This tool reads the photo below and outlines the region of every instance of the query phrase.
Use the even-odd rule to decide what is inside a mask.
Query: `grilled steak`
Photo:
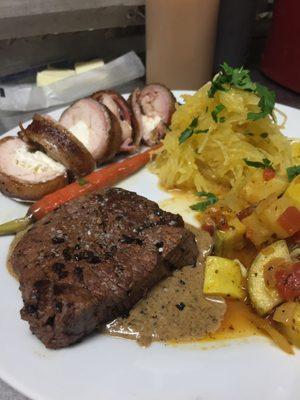
[[[67,346],[78,341],[93,331],[100,325],[126,313],[154,285],[163,278],[171,274],[172,270],[188,264],[194,264],[198,253],[193,234],[184,228],[183,221],[180,216],[160,210],[157,204],[134,193],[122,189],[114,188],[103,191],[99,191],[66,204],[37,222],[33,226],[22,238],[13,251],[10,261],[20,280],[20,287],[24,303],[21,313],[22,318],[28,321],[32,331],[48,348],[58,348]]]

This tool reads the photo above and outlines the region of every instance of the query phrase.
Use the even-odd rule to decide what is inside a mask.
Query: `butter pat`
[[[90,71],[90,70],[104,66],[104,64],[103,60],[99,59],[97,59],[87,62],[80,62],[75,64],[75,70],[76,74],[78,74]]]
[[[54,70],[46,70],[39,72],[38,72],[36,80],[37,86],[40,87],[47,86],[64,79],[75,75],[75,70],[68,69],[62,70],[58,70],[52,69]]]
[[[38,72],[36,80],[37,86],[41,87],[49,85],[69,77],[86,72],[96,68],[102,67],[104,64],[103,60],[99,59],[97,59],[87,62],[80,62],[75,64],[75,69],[50,69]]]

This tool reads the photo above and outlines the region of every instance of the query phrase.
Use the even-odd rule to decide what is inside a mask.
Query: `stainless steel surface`
[[[136,32],[129,27],[128,28],[104,29],[91,31],[68,33],[57,35],[52,35],[40,36],[29,38],[23,38],[15,40],[8,40],[0,41],[0,57],[1,61],[0,68],[0,78],[20,72],[38,68],[38,67],[66,60],[71,63],[75,61],[85,61],[94,58],[103,58],[107,61],[115,58],[132,50],[139,54],[144,52],[145,48],[145,37],[143,33]]]
[[[124,51],[125,47],[138,52],[140,46],[144,47],[145,39],[143,29],[145,21],[143,7],[145,0],[84,0],[50,0],[46,2],[42,0],[0,0],[0,58],[2,62],[0,66],[0,77],[3,77],[58,62],[84,61],[97,57],[109,59],[129,50]]]
[[[19,393],[18,393],[4,382],[0,379],[0,400],[31,400],[26,397]]]
[[[63,12],[71,10],[78,10],[112,6],[118,6],[122,5],[126,6],[139,5],[144,4],[145,0],[85,0],[84,2],[81,0],[48,0],[47,2],[43,0],[1,0],[0,5],[0,12],[1,18],[6,18],[16,16],[26,16],[34,14],[41,14],[57,12]]]
[[[84,8],[80,9],[70,9],[66,11],[38,14],[34,14],[8,17],[6,18],[1,15],[1,5],[0,8],[0,40],[23,38],[49,34],[56,34],[70,32],[78,32],[88,30],[113,28],[144,24],[144,20],[142,16],[139,12],[138,6],[126,6],[117,6],[101,7],[88,9]]]

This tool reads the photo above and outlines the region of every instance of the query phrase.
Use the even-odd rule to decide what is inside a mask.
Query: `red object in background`
[[[300,10],[300,0],[275,0],[273,21],[262,60],[261,68],[264,73],[269,77],[280,84],[295,91],[300,93]]]

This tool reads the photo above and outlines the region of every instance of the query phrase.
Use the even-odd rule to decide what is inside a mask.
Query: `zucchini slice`
[[[250,299],[253,306],[260,315],[264,315],[268,313],[277,305],[283,301],[280,296],[277,290],[272,288],[267,287],[264,277],[265,266],[274,259],[282,259],[288,262],[291,260],[288,248],[284,240],[280,240],[263,249],[257,256],[250,268],[248,275],[248,290]]]

